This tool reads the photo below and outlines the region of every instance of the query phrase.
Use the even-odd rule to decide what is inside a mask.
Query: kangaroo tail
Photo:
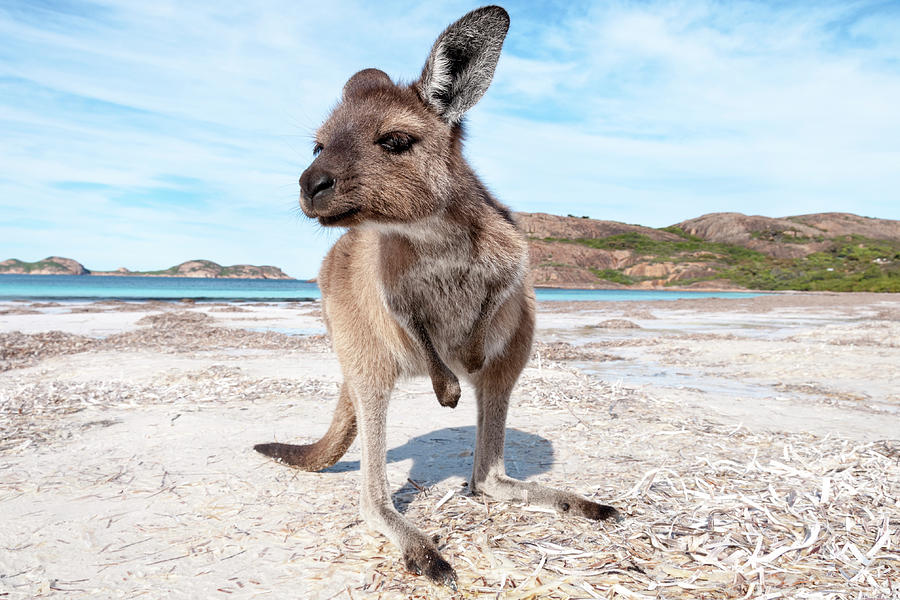
[[[356,416],[346,383],[341,386],[340,397],[329,428],[325,435],[317,442],[307,445],[296,445],[277,443],[256,444],[254,450],[288,465],[306,471],[318,471],[333,465],[343,456],[356,437],[357,431]]]

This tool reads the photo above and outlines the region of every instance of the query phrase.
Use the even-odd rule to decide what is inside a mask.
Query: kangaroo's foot
[[[412,573],[425,576],[438,585],[445,585],[457,591],[457,575],[449,563],[442,557],[432,540],[427,537],[387,502],[372,504],[364,498],[361,513],[368,526],[382,533],[396,544],[401,550],[405,567]]]
[[[461,395],[461,387],[458,379],[449,369],[445,372],[438,372],[430,374],[434,391],[441,406],[456,408]]]
[[[489,475],[479,482],[473,481],[470,487],[473,492],[479,492],[498,500],[517,500],[530,504],[554,509],[561,513],[583,517],[593,520],[622,520],[621,513],[614,507],[593,502],[576,494],[548,487],[531,482],[525,482],[503,475]]]
[[[453,591],[457,590],[456,573],[449,563],[442,558],[438,551],[427,546],[419,546],[404,550],[403,560],[406,568],[417,575],[424,575],[437,584],[449,586]]]

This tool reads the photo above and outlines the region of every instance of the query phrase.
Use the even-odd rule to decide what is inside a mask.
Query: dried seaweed
[[[591,345],[576,345],[564,342],[543,342],[538,340],[534,342],[532,349],[531,356],[531,361],[583,361],[587,360],[596,361],[602,361],[621,360],[621,357],[599,352]]]
[[[164,374],[152,382],[44,380],[37,370],[4,373],[0,386],[0,503],[36,497],[43,485],[65,499],[81,493],[94,498],[112,524],[124,499],[147,498],[144,510],[131,515],[120,544],[99,548],[89,538],[76,538],[79,550],[96,556],[95,570],[81,578],[61,579],[42,558],[41,544],[69,543],[49,519],[41,529],[1,544],[0,593],[22,598],[59,592],[98,597],[155,597],[176,586],[208,596],[224,595],[327,598],[733,598],[888,599],[900,596],[900,441],[884,440],[862,443],[834,437],[756,430],[685,415],[678,405],[638,389],[590,377],[563,362],[597,357],[607,341],[581,346],[540,341],[513,397],[512,421],[551,442],[561,454],[533,479],[615,505],[626,515],[620,523],[598,523],[471,495],[453,479],[401,489],[408,518],[432,536],[459,573],[460,592],[454,594],[405,571],[396,547],[359,524],[357,498],[358,472],[300,473],[260,459],[266,485],[246,474],[235,474],[227,461],[215,472],[187,472],[173,484],[168,468],[148,456],[98,457],[106,471],[31,472],[13,466],[30,453],[60,451],[83,435],[120,426],[114,414],[162,405],[179,411],[199,407],[213,412],[291,397],[331,405],[338,385],[309,376],[292,379],[250,377],[233,363]],[[221,327],[203,313],[169,310],[143,318],[139,329],[100,340],[56,332],[34,334],[6,333],[0,337],[0,365],[37,365],[44,358],[82,352],[163,352],[188,357],[252,348],[277,356],[286,351],[327,353],[324,336],[294,336]],[[826,335],[798,336],[792,343],[828,347],[843,331],[835,328]],[[691,352],[668,347],[673,361],[690,360]],[[516,475],[516,453],[509,451],[507,468]],[[696,341],[722,341],[724,337],[701,334]],[[782,393],[802,393],[801,389],[784,384]],[[621,340],[623,346],[647,344],[642,340]],[[670,340],[695,341],[683,334]],[[72,417],[89,410],[90,418]]]
[[[142,318],[138,323],[149,327],[110,336],[103,341],[102,348],[127,350],[148,349],[166,352],[185,352],[220,349],[267,349],[325,351],[330,347],[324,335],[298,336],[269,331],[253,331],[234,328],[213,326],[214,319],[205,313],[199,312],[180,311],[154,314]]]
[[[97,339],[58,331],[49,331],[32,334],[25,334],[18,332],[0,333],[0,372],[27,366],[47,357],[84,352],[97,348],[99,344]]]
[[[596,324],[593,327],[601,329],[641,329],[641,327],[632,321],[625,319],[607,319]]]

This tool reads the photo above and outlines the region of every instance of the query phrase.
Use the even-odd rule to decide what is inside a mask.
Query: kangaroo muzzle
[[[302,209],[307,216],[314,218],[326,214],[334,194],[337,179],[329,172],[316,166],[310,166],[302,175],[299,181],[301,190],[300,203]]]

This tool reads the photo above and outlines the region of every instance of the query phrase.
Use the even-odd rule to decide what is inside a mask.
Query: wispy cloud
[[[507,61],[501,75],[504,91],[519,91],[514,80],[528,81],[528,72],[541,72],[540,83],[528,83],[521,97],[496,94],[488,99],[492,111],[504,111],[507,120],[479,115],[482,127],[506,127],[506,137],[529,131],[489,164],[495,185],[512,181],[515,173],[547,173],[545,178],[520,183],[515,195],[524,198],[525,206],[661,225],[704,212],[730,210],[776,215],[836,209],[897,219],[900,209],[896,190],[900,180],[900,110],[900,66],[898,62],[900,14],[896,4],[854,3],[817,4],[695,3],[598,3],[566,18],[556,28],[539,31],[530,48],[555,47],[552,55],[539,52],[540,71],[527,62]]]
[[[309,135],[337,98],[344,80],[359,68],[378,65],[399,79],[415,78],[437,32],[473,5],[459,2],[437,8],[416,3],[307,2],[219,4],[46,1],[0,4],[0,254],[32,260],[51,253],[68,254],[95,268],[155,268],[202,256],[218,261],[278,264],[296,276],[311,276],[337,232],[323,231],[296,215],[296,179],[309,160]],[[564,8],[523,2],[509,5],[513,26],[491,91],[470,116],[467,154],[499,198],[517,209],[579,214],[661,226],[705,212],[731,210],[779,216],[830,209],[900,219],[900,60],[900,10],[894,2],[820,3],[615,2],[570,4]]]

